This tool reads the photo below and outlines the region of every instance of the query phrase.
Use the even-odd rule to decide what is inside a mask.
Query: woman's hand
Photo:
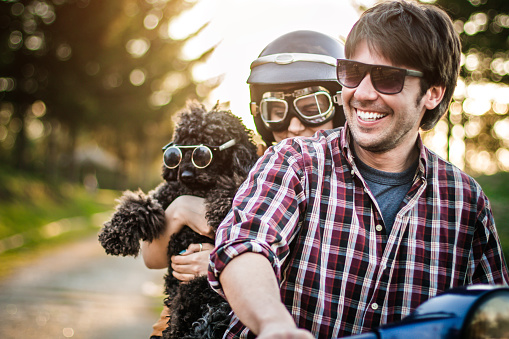
[[[205,217],[206,212],[205,199],[198,197],[185,195],[177,198],[169,205],[165,212],[166,230],[160,237],[155,239],[151,242],[144,241],[142,244],[142,254],[146,267],[153,269],[159,269],[168,267],[167,250],[169,240],[172,235],[179,232],[184,226],[188,226],[199,234],[214,238],[214,233],[211,227],[209,226]]]
[[[206,275],[208,270],[209,260],[210,253],[214,247],[212,244],[206,243],[201,244],[191,244],[185,252],[179,255],[171,256],[171,266],[173,270],[173,276],[177,279],[185,282],[189,281],[198,276]]]

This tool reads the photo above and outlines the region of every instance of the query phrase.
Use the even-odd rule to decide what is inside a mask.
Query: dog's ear
[[[236,141],[236,144],[232,147],[233,155],[232,159],[233,161],[233,169],[235,174],[241,177],[242,182],[258,158],[257,148],[253,141],[253,131],[248,129],[243,123],[241,118],[229,111],[225,111],[222,120],[228,131]]]
[[[243,179],[240,179],[243,181],[255,163],[258,158],[256,147],[253,143],[249,141],[248,143],[240,143],[235,146],[233,152],[233,163],[234,173]]]

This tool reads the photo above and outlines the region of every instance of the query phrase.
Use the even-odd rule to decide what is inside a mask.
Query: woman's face
[[[275,140],[277,142],[281,141],[287,138],[293,137],[300,136],[310,137],[316,132],[320,130],[333,129],[333,124],[332,120],[329,121],[321,125],[317,126],[310,127],[306,126],[296,117],[292,117],[289,125],[287,130],[278,132],[272,132]]]

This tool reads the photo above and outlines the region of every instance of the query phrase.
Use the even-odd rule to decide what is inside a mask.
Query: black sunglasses
[[[170,169],[178,167],[182,159],[182,153],[181,149],[193,149],[191,160],[195,167],[201,169],[206,168],[212,162],[213,156],[213,151],[221,151],[235,145],[236,143],[235,139],[232,139],[220,146],[211,146],[202,144],[200,145],[175,145],[171,142],[162,148],[163,152],[163,161],[165,166]]]
[[[383,94],[396,94],[402,91],[406,76],[423,77],[423,73],[419,71],[383,65],[375,65],[367,64],[345,59],[338,59],[336,69],[338,82],[343,86],[349,88],[357,88],[368,72],[370,73],[371,82],[375,90]]]

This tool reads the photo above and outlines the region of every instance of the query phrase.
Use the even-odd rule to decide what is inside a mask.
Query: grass
[[[34,176],[4,172],[0,170],[0,239],[30,230],[60,219],[84,215],[92,215],[112,208],[115,193],[102,190],[94,192],[87,192],[81,185],[61,184],[49,184]]]
[[[476,177],[476,179],[482,187],[485,193],[490,201],[497,229],[499,235],[506,260],[506,263],[509,259],[509,172],[501,172],[494,175],[488,176],[482,176]]]
[[[15,267],[36,257],[43,251],[50,250],[58,245],[97,233],[102,224],[111,213],[119,193],[115,191],[103,190],[89,192],[82,186],[65,183],[57,184],[49,184],[37,176],[21,173],[16,173],[0,167],[0,263],[0,278],[8,273]]]

